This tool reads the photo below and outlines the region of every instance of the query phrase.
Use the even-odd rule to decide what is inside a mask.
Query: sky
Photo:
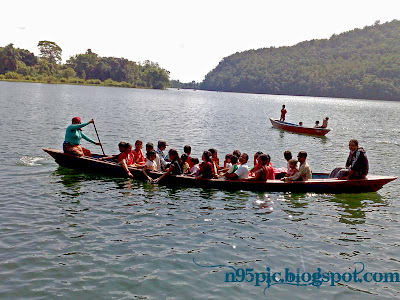
[[[328,38],[336,34],[374,24],[378,19],[382,23],[396,19],[400,21],[400,0],[345,0],[296,0],[265,1],[257,0],[238,1],[234,0],[165,0],[95,1],[87,0],[75,1],[24,0],[12,1],[0,0],[1,15],[0,20],[0,47],[12,43],[18,48],[26,49],[38,55],[37,43],[41,40],[55,41],[62,49],[62,58],[64,62],[71,56],[84,53],[89,49],[101,56],[123,57],[132,61],[141,62],[148,60],[156,62],[163,68],[170,71],[170,78],[184,82],[201,82],[207,73],[214,69],[224,57],[247,50],[271,47],[290,46],[306,40]]]

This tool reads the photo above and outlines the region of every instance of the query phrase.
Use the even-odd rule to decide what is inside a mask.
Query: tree
[[[39,56],[48,60],[51,65],[55,66],[56,64],[61,62],[61,58],[62,50],[55,42],[47,41],[39,41],[38,45],[39,51],[40,49],[40,54]]]
[[[18,55],[17,51],[14,47],[12,43],[10,43],[10,44],[3,48],[2,51],[0,49],[0,74],[3,74],[9,71],[14,71],[17,69],[17,65]]]
[[[62,75],[63,77],[68,79],[69,78],[74,77],[76,76],[76,72],[70,67],[66,67],[62,72]]]
[[[21,57],[21,61],[27,66],[29,66],[31,67],[38,63],[37,57],[34,54],[27,50],[23,49],[18,49],[19,51],[19,56]]]

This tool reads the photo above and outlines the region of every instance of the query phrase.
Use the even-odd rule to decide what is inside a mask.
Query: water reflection
[[[343,194],[333,195],[330,201],[336,203],[338,207],[344,210],[338,210],[339,217],[339,221],[342,223],[355,225],[356,224],[364,224],[366,216],[365,215],[367,208],[371,205],[370,201],[375,204],[379,203],[386,207],[385,201],[384,203],[381,196],[377,193],[365,193],[361,194]]]
[[[325,143],[330,139],[326,136],[317,136],[305,134],[299,134],[288,132],[281,130],[277,129],[279,130],[279,136],[281,139],[285,138],[285,135],[299,135],[299,136],[312,138],[312,139],[321,141],[323,144],[327,144]]]
[[[61,180],[57,182],[61,182],[67,190],[67,192],[63,191],[62,194],[68,195],[74,197],[78,197],[81,193],[81,182],[86,180],[85,175],[85,174],[74,170],[62,167],[59,167],[51,174]]]

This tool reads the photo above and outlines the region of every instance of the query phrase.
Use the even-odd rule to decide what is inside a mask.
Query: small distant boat
[[[318,128],[299,126],[299,125],[286,122],[279,121],[278,119],[274,119],[270,118],[271,123],[273,127],[279,129],[295,133],[302,134],[312,135],[321,136],[325,136],[332,129],[324,128]]]
[[[163,184],[174,186],[187,187],[212,188],[226,190],[243,190],[279,192],[296,192],[303,193],[307,192],[326,193],[347,193],[376,192],[386,184],[396,179],[398,177],[384,176],[368,175],[366,179],[342,180],[334,178],[329,178],[329,174],[325,173],[314,173],[312,179],[308,181],[284,182],[279,180],[257,181],[240,180],[208,179],[199,180],[189,176],[179,175],[169,175],[163,180]],[[98,160],[103,155],[93,155],[93,157],[79,157],[64,153],[59,150],[44,148],[43,150],[53,157],[57,163],[61,166],[86,172],[90,172],[99,173],[114,177],[127,177],[126,173],[120,165],[109,161],[104,161]],[[136,180],[147,180],[140,168],[128,167]],[[158,178],[164,173],[160,172],[148,171],[148,175],[153,178]]]

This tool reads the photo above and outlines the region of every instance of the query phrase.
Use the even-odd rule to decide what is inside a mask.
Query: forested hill
[[[343,33],[338,35],[334,35],[329,39],[314,40],[303,42],[291,47],[267,48],[236,53],[223,59],[215,69],[208,73],[201,85],[201,89],[224,91],[257,93],[318,96],[369,99],[400,100],[400,21],[394,21],[382,24],[378,21],[373,25]]]

